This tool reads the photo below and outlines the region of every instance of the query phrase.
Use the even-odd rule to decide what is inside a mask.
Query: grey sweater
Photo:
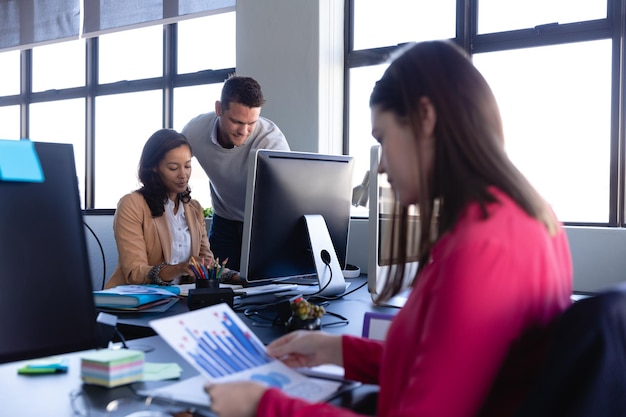
[[[210,136],[215,133],[216,114],[212,112],[199,115],[193,119],[183,128],[182,132],[188,139],[192,147],[193,153],[209,178],[210,182],[210,189],[214,213],[219,216],[230,220],[243,221],[244,217],[246,189],[248,170],[248,159],[252,150],[263,149],[290,150],[289,146],[285,137],[278,127],[270,120],[260,117],[252,133],[243,146],[226,149],[214,143]]]

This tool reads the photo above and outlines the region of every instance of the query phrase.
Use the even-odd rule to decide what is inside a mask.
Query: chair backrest
[[[115,240],[113,232],[113,214],[97,214],[83,213],[83,219],[85,226],[85,233],[92,277],[93,289],[98,290],[103,289],[105,283],[108,279],[117,265],[118,259],[118,254]]]
[[[619,417],[626,415],[626,287],[622,286],[576,302],[564,312],[556,326],[553,342],[537,384],[519,411],[516,417],[566,416],[571,417],[584,417],[588,416]]]

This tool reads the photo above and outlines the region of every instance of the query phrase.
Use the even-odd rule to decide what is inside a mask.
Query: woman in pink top
[[[511,416],[517,410],[535,379],[543,359],[554,319],[571,304],[572,268],[567,238],[551,209],[507,157],[504,148],[503,130],[496,101],[485,80],[460,48],[447,41],[431,41],[408,46],[391,64],[371,94],[372,133],[382,146],[380,172],[386,172],[402,212],[398,225],[406,224],[407,206],[418,205],[423,232],[419,238],[419,267],[409,299],[394,319],[384,342],[305,331],[291,333],[269,344],[268,352],[291,366],[313,366],[330,362],[344,367],[346,378],[380,385],[376,415],[423,417]],[[350,416],[354,412],[322,403],[312,403],[289,397],[277,389],[250,382],[206,385],[214,410],[220,417],[249,416]],[[397,271],[381,294],[383,301],[401,291],[403,271]],[[397,253],[405,254],[406,242],[401,242]]]

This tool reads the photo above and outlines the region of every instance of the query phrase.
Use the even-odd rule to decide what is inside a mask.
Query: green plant
[[[303,298],[304,297],[299,296],[291,301],[291,307],[294,317],[297,317],[302,320],[310,319],[315,318],[321,318],[325,312],[324,307],[310,303]]]
[[[211,207],[206,207],[208,208],[204,208],[203,211],[205,218],[208,217],[212,217],[213,215],[213,208]]]

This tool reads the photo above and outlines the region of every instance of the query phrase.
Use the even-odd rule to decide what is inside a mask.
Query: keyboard
[[[273,284],[258,285],[246,287],[239,289],[235,290],[235,295],[248,296],[253,296],[257,295],[277,293],[282,292],[289,291],[297,288],[297,284],[275,283],[271,283]]]
[[[301,285],[318,285],[317,274],[310,274],[308,275],[293,276],[284,278],[277,279],[282,283],[285,283]]]

